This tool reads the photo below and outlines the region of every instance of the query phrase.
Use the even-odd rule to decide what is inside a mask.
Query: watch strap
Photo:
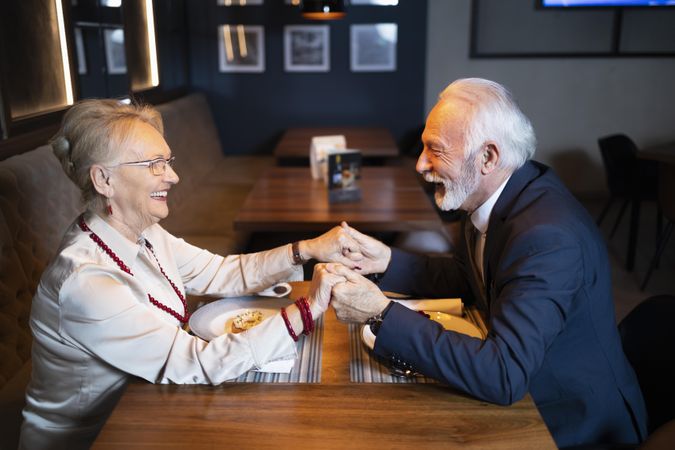
[[[299,248],[299,241],[296,241],[292,243],[292,250],[293,264],[296,265],[302,265],[306,262],[302,257]]]
[[[381,326],[386,315],[393,305],[395,303],[391,300],[384,309],[378,314],[366,320],[366,325],[369,325],[371,331],[376,337],[378,333]]]

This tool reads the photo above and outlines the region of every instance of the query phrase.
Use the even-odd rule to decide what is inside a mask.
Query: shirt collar
[[[84,214],[84,219],[87,225],[116,255],[122,262],[131,267],[136,259],[141,249],[141,245],[144,244],[144,237],[140,236],[138,243],[133,243],[127,239],[95,213],[88,212]]]
[[[511,176],[509,175],[492,195],[478,208],[470,215],[470,219],[475,228],[483,234],[487,233],[487,230],[491,213],[498,199],[505,187]]]

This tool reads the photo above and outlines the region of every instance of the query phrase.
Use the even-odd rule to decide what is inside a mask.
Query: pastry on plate
[[[263,321],[263,315],[261,311],[255,310],[248,310],[238,315],[232,320],[231,331],[233,333],[240,333],[249,329],[257,325]]]

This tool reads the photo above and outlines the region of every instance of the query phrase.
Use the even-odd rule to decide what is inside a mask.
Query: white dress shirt
[[[510,178],[510,175],[487,200],[470,215],[470,220],[479,233],[476,239],[474,251],[476,266],[484,283],[483,262],[483,256],[490,217],[493,209],[498,199]]]
[[[271,361],[295,357],[296,348],[279,314],[246,332],[238,334],[225,334],[208,343],[183,331],[177,319],[148,302],[148,294],[181,314],[184,310],[181,301],[157,267],[157,263],[144,244],[144,238],[150,242],[164,271],[182,293],[217,296],[236,296],[258,292],[278,282],[302,279],[302,267],[293,265],[291,245],[259,253],[222,257],[193,246],[170,234],[157,224],[146,229],[138,243],[132,243],[95,214],[85,214],[86,223],[130,269],[133,276],[127,274],[74,222],[66,233],[57,256],[44,272],[33,300],[30,321],[33,337],[32,358],[33,372],[27,391],[20,447],[28,449],[55,448],[88,448],[110,413],[130,376],[136,376],[153,383],[218,384]]]

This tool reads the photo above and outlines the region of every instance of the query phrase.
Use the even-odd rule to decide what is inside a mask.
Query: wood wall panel
[[[55,4],[53,0],[22,0],[3,2],[0,8],[0,39],[2,62],[0,68],[2,75],[3,96],[6,103],[6,120],[14,120],[65,107],[66,101],[61,54]]]

